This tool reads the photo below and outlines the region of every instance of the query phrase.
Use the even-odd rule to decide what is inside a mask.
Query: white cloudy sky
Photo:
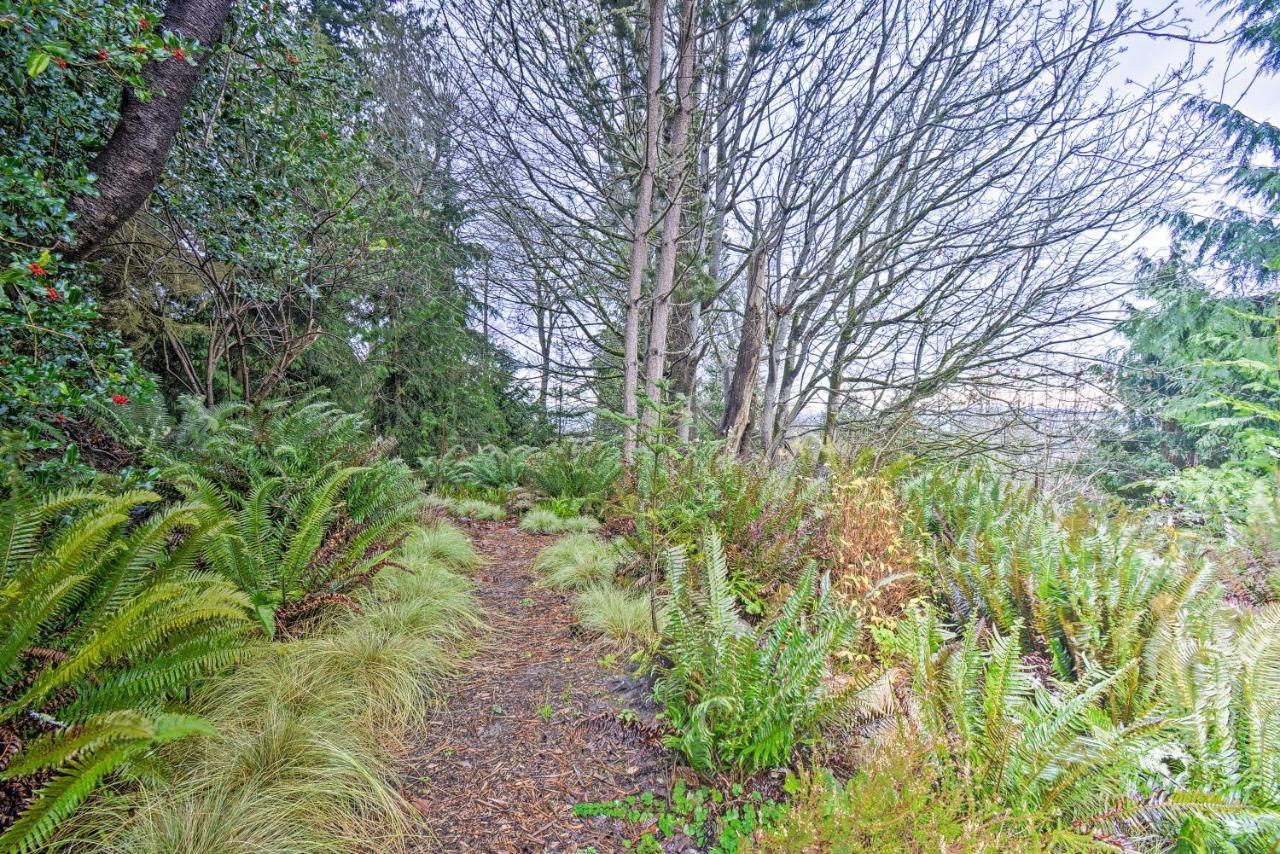
[[[1280,95],[1272,79],[1256,77],[1256,57],[1239,54],[1233,56],[1229,44],[1202,44],[1193,46],[1170,40],[1152,40],[1149,44],[1130,51],[1129,61],[1144,64],[1166,64],[1180,60],[1191,46],[1198,64],[1207,63],[1211,70],[1205,81],[1206,95],[1235,103],[1252,117],[1274,121],[1280,117]],[[1212,2],[1186,3],[1181,9],[1182,17],[1186,19],[1189,32],[1210,41],[1226,39],[1231,21],[1222,22],[1222,10]]]

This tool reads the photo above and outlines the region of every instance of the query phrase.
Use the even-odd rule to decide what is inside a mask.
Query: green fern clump
[[[353,475],[343,491],[344,512],[359,526],[375,522],[386,515],[389,509],[410,506],[417,510],[421,505],[421,489],[412,471],[400,458],[386,457],[372,462]]]
[[[942,633],[929,609],[923,609],[904,625],[914,693],[920,705],[915,720],[934,742],[945,771],[970,782],[976,798],[991,798],[1012,808],[1032,810],[1062,809],[1077,821],[1103,812],[1106,807],[1132,790],[1141,758],[1164,726],[1156,721],[1127,728],[1112,725],[1099,704],[1108,689],[1125,671],[1094,677],[1082,685],[1061,684],[1055,693],[1037,680],[1023,661],[1017,632],[980,634],[977,622],[969,622],[959,643],[937,645]]]
[[[616,447],[601,443],[584,444],[565,441],[548,447],[540,451],[529,461],[528,478],[532,485],[553,498],[566,499],[578,499],[597,508],[612,491],[621,475],[621,458]]]
[[[1175,554],[1157,555],[1152,535],[1137,525],[1116,520],[1083,505],[1063,514],[1049,501],[978,468],[958,473],[929,473],[906,486],[909,526],[928,540],[935,589],[961,623],[979,614],[992,622],[1002,633],[1020,632],[1019,644],[1046,654],[1058,679],[1078,681],[1095,666],[1112,672],[1142,657],[1149,640],[1162,621],[1211,588],[1212,570],[1205,564],[1194,564]],[[1116,721],[1131,721],[1141,712],[1142,677],[1131,667],[1112,685],[1106,704]]]
[[[505,450],[492,446],[486,446],[458,463],[460,479],[477,487],[503,489],[518,486],[524,478],[529,458],[533,452],[532,448],[517,446]]]
[[[371,469],[359,467],[337,468],[326,466],[307,482],[292,485],[282,477],[268,477],[255,481],[244,495],[238,495],[184,466],[171,472],[175,486],[188,496],[217,509],[221,526],[218,536],[211,539],[205,555],[209,565],[248,592],[265,631],[274,633],[279,615],[290,609],[305,616],[308,602],[323,603],[326,597],[343,596],[373,576],[389,562],[392,548],[413,528],[420,505],[415,499],[363,506],[360,521],[354,519],[344,498],[349,482]]]
[[[1178,736],[1179,720],[1157,715],[1129,724],[1115,724],[1102,705],[1110,689],[1138,664],[1134,662],[1113,673],[1092,672],[1079,682],[1042,683],[1023,660],[1017,632],[980,631],[977,621],[969,623],[958,642],[949,642],[935,614],[926,605],[898,627],[916,704],[911,719],[932,747],[935,766],[944,779],[967,788],[975,802],[995,805],[1015,816],[1035,816],[1045,832],[1071,827],[1101,840],[1148,834],[1161,835],[1180,821],[1213,822],[1238,814],[1240,809],[1219,793],[1170,788],[1168,779],[1152,771]]]
[[[789,763],[797,746],[816,736],[822,727],[841,716],[851,698],[851,690],[833,688],[827,670],[829,657],[851,644],[858,630],[853,613],[832,596],[825,576],[820,580],[812,562],[800,576],[790,597],[773,619],[753,628],[741,619],[730,587],[719,538],[712,532],[704,545],[703,571],[695,582],[689,578],[685,555],[677,550],[668,555],[668,578],[671,590],[663,651],[671,662],[655,683],[655,692],[676,732],[668,743],[681,750],[695,769],[706,774],[723,768],[743,775]]]
[[[427,488],[433,491],[462,484],[465,480],[464,475],[459,459],[453,456],[424,456],[417,459],[417,468]]]
[[[480,521],[500,521],[506,517],[506,511],[499,505],[479,499],[459,499],[452,502],[449,511],[456,517]]]
[[[536,507],[527,512],[522,519],[520,527],[522,531],[541,534],[576,533],[592,533],[601,527],[599,521],[592,517],[584,516],[561,517],[552,510],[546,508]]]
[[[1176,749],[1166,750],[1160,769],[1164,786],[1209,793],[1245,808],[1217,820],[1188,822],[1182,832],[1217,850],[1273,850],[1280,842],[1280,603],[1244,613],[1215,602],[1188,611],[1179,619],[1164,622],[1150,644],[1144,664],[1156,707],[1165,711],[1178,723]]]
[[[603,582],[589,588],[579,595],[574,604],[574,609],[578,622],[587,632],[601,637],[625,651],[632,652],[649,652],[657,647],[666,618],[664,603],[651,603],[649,597],[628,592],[611,583]]]
[[[157,395],[129,401],[123,404],[108,403],[92,397],[86,400],[82,416],[86,421],[118,439],[127,446],[136,450],[146,450],[167,445],[176,428],[176,420],[167,412],[162,396]]]
[[[589,533],[576,533],[565,536],[541,550],[534,560],[533,568],[542,576],[540,584],[549,588],[563,590],[581,590],[596,584],[612,580],[615,572],[623,561],[625,555],[619,546]]]
[[[30,851],[38,848],[96,787],[154,746],[210,731],[203,721],[184,712],[181,701],[191,683],[232,663],[242,650],[249,603],[245,596],[220,578],[194,571],[197,557],[217,531],[210,508],[195,501],[155,509],[159,495],[138,491],[115,495],[84,491],[52,493],[39,500],[21,487],[0,505],[0,609],[7,617],[0,638],[0,725],[17,731],[26,744],[0,771],[5,778],[44,773],[54,774],[17,821],[0,834],[0,850]],[[35,720],[50,725],[42,735],[27,731]]]

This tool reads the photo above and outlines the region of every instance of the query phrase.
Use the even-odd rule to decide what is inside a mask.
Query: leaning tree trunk
[[[152,97],[144,101],[127,85],[121,97],[120,118],[107,144],[90,167],[96,177],[94,195],[80,195],[73,199],[75,242],[64,250],[69,258],[82,258],[104,242],[118,227],[139,210],[159,180],[182,121],[183,112],[199,80],[203,65],[220,39],[233,0],[169,0],[160,28],[199,42],[202,47],[193,64],[177,57],[149,63],[142,69],[143,87]]]
[[[645,429],[650,430],[657,426],[659,414],[654,406],[660,399],[659,384],[666,368],[667,340],[675,281],[675,268],[678,251],[688,158],[688,140],[694,108],[693,81],[697,49],[696,0],[682,0],[679,51],[676,82],[677,104],[672,123],[670,146],[673,153],[667,184],[669,207],[664,219],[659,248],[659,259],[655,282],[646,366],[646,393],[652,403],[641,420]]]
[[[750,421],[753,396],[765,334],[765,269],[767,258],[759,206],[757,207],[754,231],[754,242],[748,268],[748,288],[738,349],[732,375],[725,399],[726,404],[720,426],[720,434],[725,438],[727,454],[739,453]]]

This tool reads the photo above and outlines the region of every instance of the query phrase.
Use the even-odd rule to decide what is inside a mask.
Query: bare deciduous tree
[[[620,409],[635,414],[630,357],[645,335],[645,392],[655,398],[665,378],[694,399],[699,372],[723,378],[724,408],[712,421],[733,449],[748,440],[769,453],[808,423],[830,435],[851,424],[912,413],[956,385],[1014,385],[1051,377],[1064,348],[1097,332],[1126,288],[1131,251],[1149,216],[1180,192],[1179,174],[1200,137],[1177,111],[1188,70],[1176,67],[1140,85],[1114,79],[1115,60],[1127,44],[1173,24],[1169,10],[1148,13],[1104,3],[872,0],[822,0],[801,10],[769,4],[625,4],[580,0],[552,6],[525,0],[488,0],[451,11],[459,72],[467,82],[468,150],[487,244],[514,246],[506,299],[525,306],[529,292],[550,293],[569,330],[558,375],[585,379],[584,394],[611,406],[615,378],[622,377]],[[650,76],[654,15],[674,13],[675,74]],[[641,310],[648,260],[656,250],[647,331]],[[667,122],[654,177],[655,97]],[[680,430],[687,436],[697,406],[691,401]]]

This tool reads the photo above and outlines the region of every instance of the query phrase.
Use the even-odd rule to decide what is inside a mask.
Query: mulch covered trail
[[[647,790],[665,796],[673,769],[670,754],[657,745],[648,726],[623,723],[617,713],[623,708],[638,709],[642,721],[651,720],[647,689],[598,663],[605,651],[575,633],[571,596],[538,588],[531,564],[538,551],[556,538],[523,533],[511,522],[470,524],[467,531],[488,562],[476,571],[477,592],[492,630],[455,683],[446,706],[435,714],[409,755],[404,789],[423,816],[417,851],[541,852],[623,851],[624,833],[639,832],[610,819],[573,817],[572,807],[577,802],[611,800]]]

